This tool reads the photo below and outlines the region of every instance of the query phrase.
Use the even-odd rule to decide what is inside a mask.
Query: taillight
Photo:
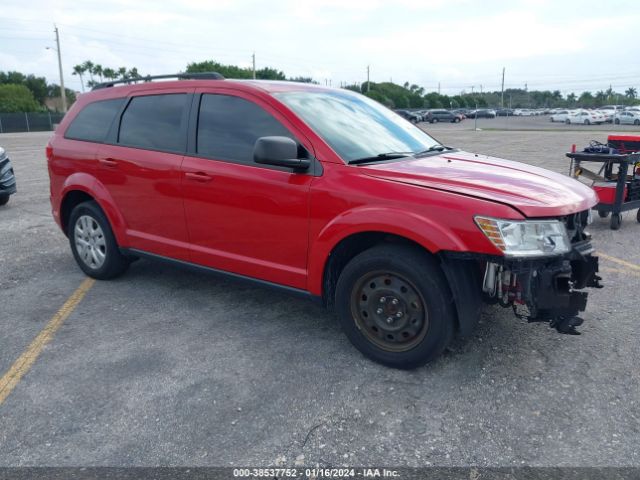
[[[53,149],[51,145],[47,145],[45,149],[45,153],[48,161],[51,161],[53,156]]]

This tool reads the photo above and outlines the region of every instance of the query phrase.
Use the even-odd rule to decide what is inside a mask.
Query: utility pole
[[[438,92],[439,96],[441,92],[441,86],[439,81],[438,83]]]
[[[252,55],[252,67],[253,79],[256,79],[256,73],[255,56],[255,51]]]
[[[58,28],[54,24],[54,29],[56,40],[56,46],[57,46],[56,50],[58,58],[59,73],[60,79],[61,100],[62,104],[62,109],[63,113],[67,113],[67,104],[66,93],[63,74],[61,55],[59,36]]]
[[[503,67],[502,74],[501,94],[501,108],[504,108],[504,85],[505,71],[505,67]]]
[[[370,67],[371,66],[367,65],[367,92],[371,91],[370,90]]]

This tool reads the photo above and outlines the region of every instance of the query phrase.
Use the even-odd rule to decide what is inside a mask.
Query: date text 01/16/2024
[[[309,479],[332,478],[391,478],[398,477],[398,472],[392,469],[380,468],[308,468],[303,470],[294,468],[241,468],[233,470],[233,476],[237,478],[305,478]]]

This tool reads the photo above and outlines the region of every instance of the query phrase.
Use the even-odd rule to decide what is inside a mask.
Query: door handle
[[[101,165],[112,168],[117,168],[118,164],[117,160],[116,160],[112,158],[101,158],[98,160]]]
[[[185,172],[185,177],[190,180],[201,182],[208,182],[212,180],[213,178],[209,175],[206,174],[202,172]]]

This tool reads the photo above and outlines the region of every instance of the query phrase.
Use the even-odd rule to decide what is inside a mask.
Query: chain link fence
[[[35,131],[50,131],[54,130],[54,126],[60,123],[64,115],[63,113],[52,113],[48,112],[44,113],[40,112],[24,113],[0,113],[0,133],[28,132]]]

